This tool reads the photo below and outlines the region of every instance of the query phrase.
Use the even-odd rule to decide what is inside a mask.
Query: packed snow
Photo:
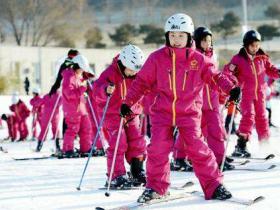
[[[86,158],[72,159],[49,159],[20,161],[16,161],[12,158],[31,157],[43,156],[51,154],[54,148],[54,140],[47,140],[45,143],[41,153],[36,153],[32,151],[36,146],[36,141],[16,142],[12,143],[0,140],[0,146],[8,150],[8,153],[0,152],[0,210],[7,210],[81,210],[94,209],[98,206],[106,208],[111,208],[137,201],[136,200],[143,190],[115,191],[111,191],[111,197],[104,197],[105,190],[97,189],[104,186],[106,179],[106,157],[95,157],[90,160],[80,191],[75,190],[78,185],[87,159]],[[241,209],[264,210],[273,210],[280,209],[280,133],[278,128],[271,128],[271,138],[269,143],[259,145],[255,131],[251,143],[248,145],[253,157],[263,157],[271,153],[277,155],[274,159],[266,161],[252,161],[246,165],[240,167],[261,168],[274,164],[278,167],[266,172],[238,171],[229,171],[224,173],[224,182],[226,186],[232,193],[235,197],[244,198],[254,198],[262,195],[266,199],[249,207],[243,205],[220,201],[215,200],[207,201],[200,197],[190,196],[186,198],[150,206],[146,209],[161,209],[222,210],[237,210]],[[189,181],[193,181],[195,186],[185,189],[188,191],[201,190],[199,183],[194,174],[189,172],[171,172],[171,179],[172,186],[180,186]],[[278,107],[280,103],[279,99],[272,99],[272,106],[273,113],[272,122],[276,125],[280,126],[280,110]],[[0,96],[1,106],[1,113],[9,113],[8,107],[11,101],[9,96]],[[228,152],[230,155],[236,142],[236,137],[231,134]],[[5,122],[3,122],[4,126],[0,131],[0,139],[7,137],[7,131]],[[183,191],[175,190],[170,190],[171,194],[180,193]],[[27,104],[30,98],[26,97],[22,97]],[[29,119],[29,126],[31,123],[31,119]]]

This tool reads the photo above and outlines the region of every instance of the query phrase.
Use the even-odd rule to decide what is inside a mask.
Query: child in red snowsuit
[[[30,111],[22,100],[18,99],[17,100],[13,102],[16,102],[10,106],[10,109],[13,113],[14,111],[15,119],[15,120],[18,125],[19,132],[20,134],[20,139],[17,141],[22,141],[26,140],[27,137],[29,133],[28,130],[26,120],[30,114]]]
[[[8,138],[10,138],[13,143],[15,141],[17,137],[18,125],[16,121],[16,117],[13,115],[9,115],[3,114],[1,117],[2,120],[7,122],[8,130],[8,134],[9,134]]]

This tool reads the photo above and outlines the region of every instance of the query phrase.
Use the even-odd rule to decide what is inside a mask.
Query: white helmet
[[[80,54],[79,54],[73,58],[72,61],[74,63],[78,64],[80,68],[84,70],[84,71],[91,72],[92,72],[91,68],[90,67],[88,59],[84,56]]]
[[[32,93],[38,94],[42,93],[41,92],[40,88],[36,87],[32,89]]]
[[[119,60],[121,60],[122,64],[126,67],[134,71],[139,71],[141,68],[144,62],[144,55],[141,49],[138,47],[134,45],[129,44],[123,48],[119,56]]]
[[[12,104],[17,104],[19,100],[19,94],[16,90],[12,95]]]
[[[181,32],[186,32],[192,34],[193,34],[194,30],[194,25],[191,17],[187,15],[182,13],[177,13],[179,14],[175,14],[168,18],[165,24],[165,32],[173,31],[176,32],[176,31]]]

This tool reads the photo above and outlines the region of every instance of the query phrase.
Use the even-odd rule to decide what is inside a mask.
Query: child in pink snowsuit
[[[152,133],[151,142],[148,147],[147,162],[146,166],[147,172],[147,181],[146,188],[142,195],[138,198],[138,202],[147,202],[150,200],[160,198],[168,193],[168,188],[170,185],[170,175],[169,154],[173,147],[173,130],[176,125],[180,133],[186,146],[188,156],[192,162],[195,173],[199,180],[205,195],[205,199],[219,199],[223,200],[231,197],[231,193],[222,185],[222,174],[218,167],[214,154],[208,147],[202,139],[201,128],[202,91],[205,83],[210,84],[213,80],[227,94],[230,92],[233,98],[237,99],[240,93],[238,88],[231,89],[235,86],[227,78],[220,73],[215,72],[215,65],[207,58],[190,47],[192,40],[191,35],[194,30],[192,19],[188,15],[182,14],[175,14],[168,19],[165,26],[166,38],[166,47],[159,49],[151,54],[138,74],[135,81],[128,92],[126,98],[125,103],[121,107],[121,112],[122,116],[128,116],[131,112],[130,107],[138,101],[146,91],[152,89],[158,93],[154,104],[151,108]]]
[[[9,115],[3,114],[1,117],[1,119],[7,122],[8,128],[8,133],[9,135],[7,139],[10,138],[13,143],[16,140],[17,136],[18,124],[17,126],[16,117],[13,115]]]
[[[22,100],[19,99],[18,102],[10,106],[10,110],[15,114],[16,123],[18,124],[19,134],[20,132],[20,139],[17,141],[22,141],[26,140],[27,137],[29,133],[28,130],[26,122],[27,117],[30,115],[30,111]]]
[[[63,150],[65,157],[70,158],[78,156],[74,151],[74,141],[77,134],[79,135],[80,139],[80,153],[87,153],[91,150],[92,140],[91,138],[92,134],[91,128],[91,124],[88,113],[86,107],[86,102],[84,94],[87,88],[87,84],[82,75],[84,71],[89,71],[90,68],[87,59],[83,56],[79,54],[72,59],[73,64],[74,63],[73,67],[66,69],[62,74],[63,78],[62,89],[62,101],[63,109],[65,120],[67,127],[64,135],[63,142]]]
[[[143,63],[143,59],[144,59],[142,51],[137,47],[133,45],[126,45],[119,55],[115,57],[111,65],[105,70],[94,84],[95,94],[96,94],[95,98],[99,108],[104,107],[109,94],[112,94],[108,108],[105,119],[104,124],[109,134],[108,142],[110,147],[107,150],[107,172],[109,177],[111,169],[113,157],[121,118],[120,116],[119,109],[126,96],[126,94],[135,78],[135,75]],[[132,183],[127,179],[124,161],[124,156],[131,167],[131,174],[134,179],[134,184],[137,185],[145,183],[145,176],[142,168],[145,157],[146,143],[139,127],[140,123],[139,117],[138,115],[142,113],[142,108],[140,104],[136,104],[131,108],[135,111],[135,116],[127,121],[123,126],[119,142],[114,169],[112,177],[112,181],[110,186],[114,188],[127,187],[131,186]]]
[[[32,124],[32,139],[36,139],[37,137],[37,124],[39,124],[42,131],[42,115],[44,111],[44,107],[42,101],[43,103],[42,99],[39,94],[40,94],[40,90],[38,88],[34,88],[32,92],[34,96],[30,101],[30,103],[32,106],[32,117],[33,115]]]
[[[57,91],[51,95],[47,94],[42,98],[42,105],[44,108],[44,110],[41,117],[41,130],[38,139],[38,143],[36,151],[38,152],[40,151],[47,136],[48,130],[48,124],[51,124],[52,130],[52,137],[56,142],[56,150],[60,152],[59,137],[58,138],[59,131],[58,127],[59,123],[59,113],[60,115],[59,109],[61,105],[62,101],[61,100],[61,96],[59,91]]]
[[[267,84],[265,78],[266,75],[273,78],[279,78],[279,70],[273,65],[271,63],[268,55],[260,48],[261,36],[256,30],[250,30],[243,36],[243,46],[238,53],[231,60],[229,64],[225,66],[225,71],[230,74],[236,76],[242,91],[242,98],[240,104],[241,113],[242,117],[237,131],[238,141],[232,156],[241,156],[250,157],[251,155],[246,148],[246,144],[251,135],[254,124],[255,125],[259,141],[263,141],[268,140],[270,135],[269,132],[268,120],[266,114],[265,101]]]
[[[205,138],[209,147],[214,153],[217,162],[219,166],[221,165],[225,151],[224,141],[225,137],[225,132],[223,124],[220,113],[219,93],[216,87],[213,87],[213,85],[205,84],[203,91],[202,119],[201,126],[203,135]],[[211,59],[215,63],[213,48],[212,37],[212,32],[208,28],[202,27],[198,27],[194,32],[194,38],[196,46],[196,50],[200,52]],[[186,147],[179,134],[179,136],[174,146],[175,150],[173,155],[175,160],[172,168],[187,171],[191,170],[188,162],[186,159]],[[231,170],[235,168],[231,165],[226,159],[223,170]]]

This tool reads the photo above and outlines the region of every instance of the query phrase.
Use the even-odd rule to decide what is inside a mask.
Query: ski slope
[[[44,145],[42,153],[38,154],[31,151],[36,147],[36,142],[29,141],[21,143],[2,142],[0,145],[7,149],[8,153],[0,152],[0,210],[92,210],[98,206],[111,208],[130,203],[136,200],[143,190],[119,191],[112,191],[110,197],[105,197],[104,190],[97,189],[104,186],[106,179],[106,159],[103,157],[96,157],[91,159],[81,187],[81,191],[76,190],[87,158],[73,159],[50,159],[38,160],[16,161],[11,158],[16,157],[27,157],[50,154],[54,147],[54,141],[48,140]],[[253,156],[262,157],[272,153],[276,155],[275,158],[266,162],[258,161],[253,161],[242,167],[258,168],[275,164],[277,167],[267,172],[235,171],[224,172],[224,183],[234,196],[242,198],[253,198],[260,195],[265,196],[265,200],[248,207],[242,205],[219,201],[212,200],[207,202],[202,198],[191,196],[187,198],[150,206],[144,209],[167,209],[216,210],[239,210],[243,209],[262,210],[280,210],[280,201],[279,197],[280,191],[280,129],[272,128],[272,134],[269,144],[265,144],[259,145],[254,131],[252,142],[248,145]],[[190,191],[197,190],[201,191],[198,181],[192,172],[171,172],[172,186],[180,186],[189,181],[193,181],[195,186],[185,189]],[[280,127],[280,118],[279,99],[272,100],[273,117],[272,122]],[[10,97],[0,97],[1,103],[0,107],[1,113],[7,113],[10,101]],[[228,153],[232,152],[236,140],[236,136],[231,136]],[[0,140],[7,136],[6,124],[0,131]],[[175,190],[170,190],[171,193],[181,193],[181,191]],[[26,102],[30,98],[23,98]]]

